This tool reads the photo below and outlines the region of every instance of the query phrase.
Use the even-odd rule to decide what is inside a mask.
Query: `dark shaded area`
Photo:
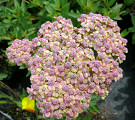
[[[108,120],[135,120],[135,68],[133,67],[135,63],[135,46],[133,45],[132,44],[131,38],[132,34],[128,34],[130,35],[126,36],[126,39],[128,39],[128,46],[127,44],[128,50],[128,54],[126,54],[127,58],[120,66],[123,70],[123,78],[121,79],[117,82],[112,84],[112,89],[109,94],[109,96],[107,96],[105,100],[101,101],[99,106],[102,112],[101,114]],[[130,15],[126,15],[128,16],[124,16],[122,21],[119,21],[118,24],[120,26],[121,30],[123,30],[132,26],[131,20],[130,19]]]
[[[14,89],[18,89],[22,90],[20,89],[25,88],[25,90],[27,86],[28,88],[30,85],[30,78],[28,77],[26,77],[27,71],[28,73],[27,69],[20,70],[19,67],[16,67],[14,72],[13,73],[12,78],[11,76],[10,80],[5,80],[4,82],[12,88]]]

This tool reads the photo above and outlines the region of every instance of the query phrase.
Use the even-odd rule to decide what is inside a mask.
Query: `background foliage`
[[[21,39],[26,38],[31,39],[36,36],[38,29],[41,25],[42,24],[49,20],[49,21],[53,21],[56,20],[52,17],[57,16],[63,16],[63,17],[72,19],[73,23],[77,26],[79,26],[80,25],[76,23],[76,19],[83,13],[88,14],[91,12],[93,13],[97,13],[101,14],[105,16],[109,16],[111,18],[115,20],[122,20],[121,16],[123,16],[129,13],[130,11],[129,7],[133,6],[134,0],[124,0],[124,3],[120,3],[119,0],[7,0],[2,0],[0,3],[1,7],[0,8],[0,17],[1,15],[0,22],[0,40],[7,40],[8,44],[10,45],[14,39]],[[133,27],[135,26],[134,21],[135,23],[135,19],[133,15],[131,18],[132,19]],[[134,32],[133,28],[132,28],[128,30],[131,32]]]

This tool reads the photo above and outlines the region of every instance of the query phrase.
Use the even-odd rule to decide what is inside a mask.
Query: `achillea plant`
[[[57,21],[53,22],[54,23],[48,22],[44,23],[39,30],[38,37],[32,39],[32,43],[26,39],[20,40],[15,40],[11,46],[7,50],[7,55],[11,62],[15,62],[18,66],[25,64],[29,66],[28,68],[31,72],[31,88],[28,88],[27,91],[30,99],[35,99],[38,107],[44,118],[49,117],[55,117],[59,119],[65,116],[69,119],[75,118],[81,113],[88,107],[90,102],[91,96],[94,93],[104,99],[109,93],[110,87],[112,80],[118,81],[122,76],[122,70],[119,66],[119,63],[122,63],[126,56],[123,54],[128,52],[126,47],[127,40],[120,36],[120,29],[117,24],[113,20],[106,16],[101,16],[100,14],[96,14],[90,13],[89,15],[83,14],[78,19],[81,23],[81,28],[74,27],[71,21],[60,16],[59,17],[55,17]]]

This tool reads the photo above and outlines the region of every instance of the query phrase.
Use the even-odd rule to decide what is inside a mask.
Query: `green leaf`
[[[92,4],[93,6],[93,2],[91,0],[87,0],[85,4],[86,4],[87,7],[91,6]]]
[[[108,8],[107,0],[103,0],[103,1],[107,7]]]
[[[36,5],[42,8],[43,6],[43,2],[46,0],[34,0]]]
[[[72,9],[70,13],[67,14],[70,16],[74,18],[79,18],[81,15],[81,13],[77,10],[76,14]]]
[[[15,12],[14,8],[13,10],[7,7],[5,7],[5,10],[9,10],[7,11],[10,12],[14,14]]]
[[[22,107],[21,101],[12,101],[18,105],[16,106]]]
[[[36,6],[36,5],[31,2],[31,3],[27,5],[27,9],[30,8],[32,8]]]
[[[82,119],[84,120],[91,120],[92,119],[92,115],[87,115],[87,116]]]
[[[117,4],[113,7],[111,9],[113,13],[118,14],[119,13],[121,8],[123,5],[124,4],[119,4],[115,3]]]
[[[0,98],[6,98],[11,100],[12,102],[13,98],[12,96],[4,95],[0,93]]]
[[[93,105],[95,106],[91,106],[89,110],[99,113],[100,113],[100,111],[97,105]]]
[[[134,1],[135,0],[124,0],[124,4],[128,5],[127,6],[131,5]]]
[[[45,7],[47,11],[48,12],[50,17],[54,17],[54,15],[56,12],[48,3]]]
[[[9,23],[12,22],[8,19],[5,19],[4,18],[3,23]]]
[[[25,95],[25,97],[28,96],[28,95],[24,89],[23,90],[23,95]]]
[[[8,42],[8,46],[12,45],[13,41],[14,40],[12,40]]]
[[[52,118],[48,117],[50,118],[46,118],[43,120],[59,120],[55,118]],[[43,116],[39,115],[37,115],[38,120],[39,119],[43,119],[43,118]],[[60,120],[64,120],[66,119],[58,119]]]
[[[31,118],[29,117],[27,117],[27,120],[31,120]]]
[[[24,88],[22,94],[20,94],[20,96],[21,100],[26,97],[28,96],[28,95],[25,90]]]
[[[131,32],[135,32],[135,26],[131,27],[127,29]]]
[[[61,11],[59,7],[58,9],[55,4],[50,4],[51,7],[56,11]]]
[[[121,37],[124,37],[128,35],[129,34],[129,30],[128,32],[127,29],[123,30],[121,33]]]
[[[18,10],[20,7],[18,0],[14,0],[15,9]]]
[[[110,7],[114,4],[116,0],[109,0],[108,5]]]
[[[96,105],[98,100],[99,100],[100,97],[93,94],[91,97],[91,99],[90,106],[95,105]]]
[[[42,8],[39,12],[38,14],[37,12],[37,16],[42,16],[42,18],[45,13],[46,12],[47,12],[45,8]]]
[[[1,2],[0,0],[0,4],[1,4],[6,1],[8,0],[2,0]]]
[[[14,26],[13,33],[12,33],[15,37],[15,39],[22,39],[22,34],[23,30],[22,32],[22,27],[20,23],[19,24],[19,19],[17,23],[16,21],[16,24]]]
[[[13,40],[8,36],[0,36],[0,40]]]
[[[7,74],[1,73],[0,74],[0,80],[2,80],[8,76]]]
[[[107,8],[103,8],[102,11],[104,16],[109,16],[108,11],[108,9]]]
[[[61,7],[62,6],[63,6],[67,4],[68,2],[68,0],[60,0]]]
[[[122,11],[118,14],[121,15],[125,13],[126,13],[126,11]]]
[[[62,8],[62,12],[61,13],[63,17],[67,17],[68,13],[69,13],[70,3],[65,4],[64,6],[62,6],[61,10]]]
[[[21,4],[21,8],[23,12],[23,15],[26,11],[26,5],[24,0],[22,0]]]
[[[113,18],[119,15],[121,7],[124,5],[122,4],[117,4],[116,2],[116,5],[110,9],[112,13],[110,15],[111,18]]]
[[[9,66],[16,66],[18,64],[14,63],[9,63]]]
[[[23,64],[23,65],[19,67],[19,69],[23,69],[27,68],[25,64]]]
[[[59,120],[65,120],[67,118],[64,116]],[[57,118],[53,119],[56,120],[56,119]]]
[[[131,18],[133,26],[135,26],[135,16],[131,16]]]
[[[79,115],[76,119],[77,120],[81,120],[82,119]]]
[[[28,71],[26,75],[26,77],[30,76],[31,75],[31,71]]]
[[[82,7],[85,7],[86,5],[87,0],[77,0],[78,4]]]
[[[93,94],[91,97],[91,102],[90,100],[89,106],[85,111],[85,112],[89,111],[96,112],[100,113],[100,111],[97,105],[97,101],[99,100],[99,96],[97,96]]]
[[[11,104],[9,103],[13,104],[11,102],[7,101],[1,101],[0,99],[0,104]]]
[[[135,33],[133,33],[132,38],[132,44],[135,44]]]
[[[125,12],[124,14],[123,12],[123,16],[127,15],[128,13],[129,15],[130,9],[128,7]]]
[[[99,7],[101,3],[100,1],[96,3],[92,9],[91,12],[94,13],[99,10]]]
[[[60,0],[54,0],[56,8],[58,8],[59,10],[60,6]]]
[[[43,119],[43,116],[39,115],[37,115],[38,120],[39,119]]]
[[[23,26],[22,27],[24,31],[25,30],[29,28],[29,25],[27,24],[28,20],[25,18],[26,17],[21,14],[19,20],[20,18],[21,23],[19,23]],[[19,30],[22,30],[21,27],[21,25],[20,27],[18,23],[18,26]],[[22,36],[22,35],[21,34],[21,36]]]
[[[2,52],[6,54],[6,50],[2,50]]]
[[[118,15],[112,18],[115,20],[122,20],[122,18]]]

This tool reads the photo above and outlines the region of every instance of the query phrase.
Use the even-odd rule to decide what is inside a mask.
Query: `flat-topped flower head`
[[[38,36],[34,38],[30,41],[27,39],[20,40],[16,39],[8,49],[7,47],[7,55],[11,63],[15,62],[19,66],[25,64],[31,72],[30,80],[32,85],[27,90],[29,94],[29,99],[36,99],[38,107],[43,115],[44,118],[51,117],[56,117],[57,119],[61,119],[63,115],[70,119],[77,118],[78,114],[83,112],[89,105],[91,95],[94,93],[99,96],[106,97],[108,94],[112,80],[118,81],[122,76],[122,70],[119,66],[119,62],[121,64],[126,57],[124,53],[127,53],[127,47],[126,49],[127,40],[120,36],[120,29],[117,24],[117,23],[108,17],[97,14],[90,13],[89,15],[83,14],[77,20],[81,22],[81,28],[74,27],[70,19],[66,19],[61,16],[53,17],[57,20],[51,23],[50,21],[43,24],[39,30]]]

